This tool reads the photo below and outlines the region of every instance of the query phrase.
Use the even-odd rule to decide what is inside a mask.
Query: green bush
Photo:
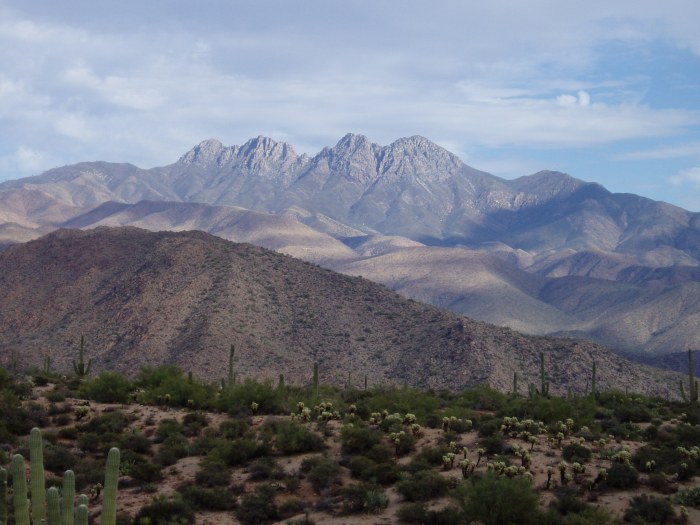
[[[539,524],[543,519],[543,514],[539,507],[537,494],[527,480],[520,478],[495,477],[489,474],[480,478],[474,478],[471,484],[466,484],[460,487],[454,494],[463,511],[466,523],[477,521],[485,525],[520,525]]]
[[[234,439],[242,437],[248,429],[249,425],[247,421],[239,418],[231,419],[222,422],[219,427],[219,432],[221,436],[227,439]]]
[[[230,472],[228,467],[222,463],[210,460],[205,460],[200,463],[200,467],[195,476],[195,480],[198,485],[205,487],[216,487],[227,486],[230,482]]]
[[[284,471],[277,461],[274,458],[267,456],[256,459],[249,465],[249,480],[254,481],[282,479],[284,476]]]
[[[652,524],[657,524],[662,525],[669,522],[675,517],[675,513],[670,503],[667,499],[650,496],[644,494],[639,496],[634,497],[630,506],[626,511],[624,515],[625,521],[630,521],[635,523]]]
[[[245,525],[259,525],[271,522],[277,520],[279,516],[279,511],[274,501],[275,489],[271,486],[267,484],[263,484],[256,487],[255,492],[244,496],[235,511],[236,517]]]
[[[388,506],[388,499],[382,488],[376,485],[368,483],[361,483],[347,486],[340,491],[340,495],[342,498],[342,512],[345,514],[353,514],[362,512],[367,513],[378,513]]]
[[[700,487],[695,487],[693,488],[682,488],[679,490],[673,500],[680,505],[689,506],[700,508]]]
[[[325,443],[321,437],[296,421],[286,420],[281,420],[267,424],[268,430],[273,432],[275,437],[275,447],[284,455],[318,451],[325,449]],[[265,427],[261,431],[265,433]]]
[[[177,491],[182,495],[182,499],[194,510],[221,511],[232,510],[235,506],[235,498],[225,489],[221,487],[203,487],[189,482],[178,487]]]
[[[341,440],[343,453],[348,454],[354,454],[363,453],[379,443],[382,439],[382,433],[367,426],[362,426],[354,425],[344,425],[341,430]]]
[[[322,456],[315,456],[304,460],[301,467],[302,471],[307,473],[307,478],[311,484],[315,492],[320,494],[329,490],[335,483],[338,479],[340,474],[340,468],[337,462],[329,458]]]
[[[133,389],[132,383],[120,373],[111,371],[105,371],[95,378],[90,380],[86,380],[80,387],[80,394],[82,397],[103,403],[128,403],[130,393]]]
[[[607,472],[607,477],[604,484],[608,487],[619,489],[627,489],[636,487],[638,483],[639,473],[633,466],[622,463],[614,463]]]
[[[448,480],[435,471],[429,470],[419,471],[407,478],[397,483],[396,486],[397,491],[408,501],[423,501],[446,495],[449,489],[449,484]]]
[[[149,504],[141,508],[134,519],[134,525],[192,525],[196,519],[190,506],[180,498],[173,498],[169,499],[164,496],[156,496]]]
[[[590,459],[591,455],[591,450],[587,447],[584,446],[577,443],[571,443],[564,446],[562,450],[562,455],[567,462],[574,463],[572,462],[585,463]]]
[[[251,413],[251,404],[255,402],[258,406],[257,412],[263,414],[279,414],[285,412],[283,401],[283,392],[270,382],[262,383],[248,379],[244,383],[231,386],[223,390],[217,402],[217,407],[233,416],[247,415]]]

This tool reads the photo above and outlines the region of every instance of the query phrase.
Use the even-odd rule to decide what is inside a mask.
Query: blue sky
[[[290,142],[298,152],[313,154],[349,132],[360,133],[381,144],[417,133],[455,152],[469,165],[510,179],[548,168],[600,183],[613,191],[637,193],[700,212],[700,1],[630,1],[494,0],[483,6],[475,2],[353,1],[182,1],[176,0],[68,1],[0,0],[0,180],[36,174],[51,167],[87,160],[127,161],[146,168],[170,163],[201,140],[214,137],[231,146],[261,134]]]

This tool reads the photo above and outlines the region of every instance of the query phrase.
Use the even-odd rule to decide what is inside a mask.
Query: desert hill
[[[518,372],[521,386],[538,379],[539,353],[543,351],[554,390],[562,394],[568,388],[583,392],[589,379],[593,360],[597,361],[599,385],[675,395],[676,380],[657,371],[634,365],[597,345],[584,341],[528,336],[458,316],[435,307],[408,300],[386,288],[362,278],[346,276],[265,249],[246,244],[237,244],[200,232],[148,232],[139,228],[99,228],[92,230],[59,230],[39,239],[11,247],[0,253],[0,285],[4,294],[0,309],[0,355],[4,365],[15,359],[20,367],[39,366],[45,355],[52,355],[55,369],[69,369],[81,335],[86,336],[88,354],[96,371],[115,368],[130,374],[149,364],[173,363],[215,381],[225,376],[229,344],[236,345],[240,377],[276,378],[282,372],[289,381],[308,382],[314,360],[319,361],[324,381],[344,381],[349,372],[358,384],[366,373],[371,384],[404,383],[425,387],[455,389],[486,382],[504,390],[511,389],[513,372]]]

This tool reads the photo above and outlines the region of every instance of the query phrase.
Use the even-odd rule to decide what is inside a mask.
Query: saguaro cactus
[[[234,357],[235,355],[235,346],[231,343],[229,355],[228,374],[228,386],[231,387],[235,384]]]
[[[101,525],[116,525],[116,508],[117,488],[119,472],[120,452],[118,448],[112,447],[108,454],[105,474],[105,478],[103,502],[101,517]]]
[[[74,509],[75,487],[75,473],[71,470],[64,471],[62,490],[62,525],[74,525]]]
[[[16,525],[30,525],[29,510],[29,505],[27,497],[27,487],[24,458],[19,453],[13,456],[11,468],[13,483],[13,498],[15,518]]]
[[[30,468],[31,490],[32,503],[31,508],[32,516],[32,520],[36,523],[46,519],[45,509],[46,495],[43,459],[43,443],[40,429],[35,427],[31,429],[29,441],[30,453]]]
[[[79,360],[77,364],[73,359],[73,366],[75,374],[81,378],[86,377],[89,373],[92,361],[90,358],[86,366],[84,359],[84,335],[81,335],[79,353]]]
[[[77,506],[76,517],[76,525],[88,525],[88,506],[85,504],[81,504]]]
[[[682,380],[679,383],[681,395],[685,402],[689,402],[692,404],[697,404],[698,400],[698,383],[695,379],[693,363],[692,352],[691,350],[688,350],[688,365],[689,387],[689,391],[687,396],[684,387]]]
[[[47,491],[46,495],[47,505],[47,525],[61,525],[61,516],[59,498],[59,490],[55,487],[50,487]]]

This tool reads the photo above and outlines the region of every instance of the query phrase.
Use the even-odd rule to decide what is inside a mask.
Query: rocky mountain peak
[[[318,156],[325,157],[331,170],[349,179],[364,182],[374,180],[377,176],[377,156],[381,150],[380,146],[371,142],[366,136],[348,133],[332,148],[324,149]]]
[[[380,162],[378,167],[379,173],[387,177],[396,179],[414,177],[419,177],[424,180],[440,181],[465,168],[465,164],[455,155],[424,137],[418,135],[399,139],[383,149],[380,156]]]
[[[203,141],[182,156],[178,161],[178,163],[186,165],[198,164],[204,166],[210,165],[217,162],[222,153],[226,149],[220,141],[216,139],[208,139]]]

